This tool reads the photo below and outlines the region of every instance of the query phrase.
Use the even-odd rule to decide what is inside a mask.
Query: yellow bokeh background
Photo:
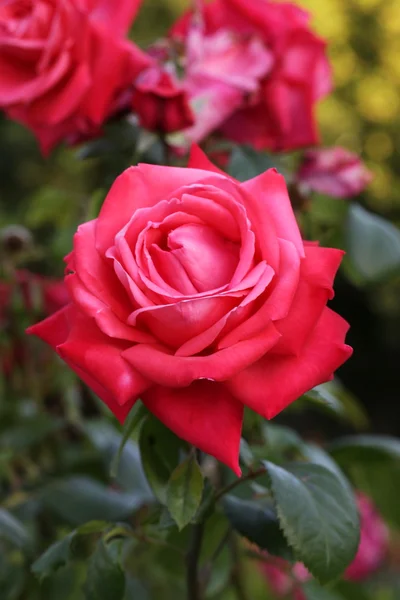
[[[331,96],[321,103],[318,114],[323,141],[327,145],[340,144],[359,153],[373,172],[374,178],[365,197],[366,203],[375,211],[398,220],[400,208],[400,0],[297,0],[297,4],[301,5],[312,14],[312,21],[316,32],[328,41],[329,53],[334,72],[335,90]],[[160,35],[172,19],[191,4],[186,0],[162,0],[166,13],[165,18],[158,21]],[[144,7],[147,19],[157,3],[150,0]]]

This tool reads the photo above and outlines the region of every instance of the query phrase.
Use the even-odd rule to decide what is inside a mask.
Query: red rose
[[[242,184],[218,170],[197,147],[193,149],[189,169],[142,165],[127,170],[114,182],[98,218],[80,226],[74,238],[74,250],[67,258],[66,282],[73,301],[65,308],[29,330],[50,344],[75,372],[106,402],[122,422],[139,395],[148,409],[179,436],[240,472],[238,458],[244,404],[270,419],[307,390],[331,378],[333,371],[351,355],[351,348],[343,343],[349,325],[325,305],[333,295],[332,282],[343,255],[342,251],[303,244],[282,176],[273,169]]]
[[[142,73],[136,81],[132,102],[132,108],[138,114],[141,126],[151,131],[162,133],[172,133],[190,126],[194,123],[194,117],[188,102],[186,92],[173,77],[166,70],[154,65]]]
[[[297,182],[302,190],[306,193],[313,191],[339,198],[348,198],[357,195],[362,192],[372,179],[372,174],[364,165],[357,154],[340,147],[329,148],[310,150],[305,153],[297,177]]]
[[[54,0],[10,0],[0,5],[0,107],[12,118],[21,122],[33,130],[38,139],[43,152],[48,152],[59,140],[73,141],[81,136],[90,135],[99,128],[118,101],[118,96],[149,63],[149,59],[134,45],[121,37],[127,30],[140,3],[136,0]]]
[[[254,92],[248,94],[235,111],[218,129],[224,136],[242,143],[248,143],[258,148],[267,148],[278,151],[288,150],[318,143],[318,135],[314,112],[316,102],[331,90],[331,73],[325,50],[325,43],[311,31],[308,14],[293,4],[261,0],[215,0],[202,8],[206,35],[212,36],[217,33],[236,38],[236,45],[248,43],[249,39],[263,44],[265,50],[271,57],[266,64],[266,74],[260,80]],[[172,31],[172,38],[185,38],[190,31],[191,16],[187,15],[175,25]],[[225,84],[226,74],[221,72],[220,78]],[[217,44],[214,52],[219,53]]]

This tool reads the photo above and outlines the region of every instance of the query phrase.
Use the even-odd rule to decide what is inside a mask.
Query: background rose
[[[372,180],[372,174],[365,166],[358,155],[344,148],[338,147],[328,148],[310,150],[304,153],[297,177],[297,181],[301,189],[306,193],[312,191],[340,198],[350,198],[361,193]]]
[[[154,65],[142,73],[136,81],[132,99],[132,109],[138,114],[140,123],[146,129],[160,133],[170,133],[184,129],[192,125],[194,121],[194,116],[191,110],[186,92],[176,79],[173,74],[159,66]]]
[[[220,33],[237,36],[237,46],[252,37],[262,42],[266,51],[271,54],[272,67],[268,69],[260,85],[220,128],[223,135],[241,143],[248,143],[258,148],[268,148],[274,150],[288,150],[317,143],[318,135],[314,112],[316,102],[331,90],[331,73],[325,50],[325,43],[311,31],[308,14],[294,4],[259,0],[216,0],[204,6],[205,33],[210,36]],[[190,28],[191,15],[187,15],[172,29],[172,37],[186,36]],[[220,75],[221,83],[226,77],[222,69]]]
[[[149,63],[149,59],[133,44],[122,38],[129,27],[140,4],[138,0],[63,0],[11,0],[0,5],[0,106],[10,117],[23,123],[33,130],[38,139],[43,152],[47,152],[61,139],[73,140],[81,136],[90,135],[99,128],[118,100],[118,95]]]
[[[127,170],[116,180],[97,219],[81,225],[75,235],[73,252],[67,257],[67,284],[73,301],[67,307],[29,330],[52,345],[70,366],[104,400],[119,419],[123,420],[139,395],[148,408],[176,434],[240,472],[238,458],[244,404],[270,419],[310,388],[331,378],[333,371],[351,355],[351,349],[343,343],[349,325],[325,305],[332,296],[332,282],[343,252],[302,243],[283,179],[274,169],[242,184],[217,170],[199,149],[194,149],[188,169],[142,165]]]

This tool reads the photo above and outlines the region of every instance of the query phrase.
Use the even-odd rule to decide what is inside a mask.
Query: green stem
[[[243,571],[240,556],[237,539],[233,534],[230,541],[231,554],[233,559],[233,566],[231,574],[231,579],[232,585],[234,589],[238,600],[249,600],[246,590]]]
[[[201,600],[202,596],[199,578],[199,562],[201,547],[204,531],[204,523],[198,523],[193,526],[189,548],[186,557],[186,573],[187,595],[187,600]]]
[[[265,466],[255,471],[250,471],[242,477],[234,481],[230,484],[224,487],[217,492],[214,497],[214,502],[216,502],[222,497],[233,490],[244,482],[252,480],[257,478],[262,475],[266,473]]]

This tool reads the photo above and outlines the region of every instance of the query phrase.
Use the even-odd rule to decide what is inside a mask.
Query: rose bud
[[[297,182],[303,193],[308,193],[312,191],[338,198],[349,198],[357,195],[365,189],[372,179],[372,174],[364,165],[357,154],[340,147],[335,147],[331,148],[317,149],[305,152],[303,158],[297,177]]]
[[[154,65],[142,73],[136,81],[132,101],[132,108],[139,116],[140,125],[146,129],[160,133],[170,133],[182,130],[194,124],[194,116],[189,105],[187,94],[182,87],[167,70]]]
[[[17,120],[31,129],[38,139],[43,152],[48,153],[61,139],[70,142],[92,136],[119,104],[119,95],[129,88],[140,72],[150,64],[150,60],[138,47],[123,38],[130,26],[140,4],[139,0],[81,0],[77,2],[53,0],[10,0],[0,3],[0,74],[0,106],[10,118]]]
[[[121,422],[140,396],[147,408],[178,436],[230,466],[239,475],[239,448],[245,404],[269,420],[309,389],[332,378],[334,372],[353,352],[345,342],[348,324],[325,304],[333,295],[333,280],[344,252],[302,242],[283,178],[273,168],[243,184],[218,170],[197,147],[193,148],[188,169],[142,164],[128,169],[114,182],[97,219],[82,224],[74,237],[73,251],[68,255],[66,282],[71,298],[69,305],[28,330],[50,344],[64,360],[110,408]]]
[[[189,91],[192,97],[201,99],[205,105],[204,112],[198,122],[203,126],[207,125],[207,131],[196,131],[191,138],[194,142],[211,131],[216,129],[226,138],[261,149],[266,148],[275,151],[285,151],[316,144],[319,138],[315,116],[316,103],[331,90],[331,70],[327,59],[325,42],[315,35],[310,26],[310,16],[302,9],[291,3],[266,0],[214,0],[206,4],[201,3],[195,14],[195,21],[202,22],[202,42],[193,45],[200,57],[200,66],[198,70],[190,55],[190,36],[193,28],[192,13],[188,13],[176,23],[171,32],[172,39],[186,41],[188,48],[186,52],[188,64]],[[201,113],[201,104],[197,111]]]

